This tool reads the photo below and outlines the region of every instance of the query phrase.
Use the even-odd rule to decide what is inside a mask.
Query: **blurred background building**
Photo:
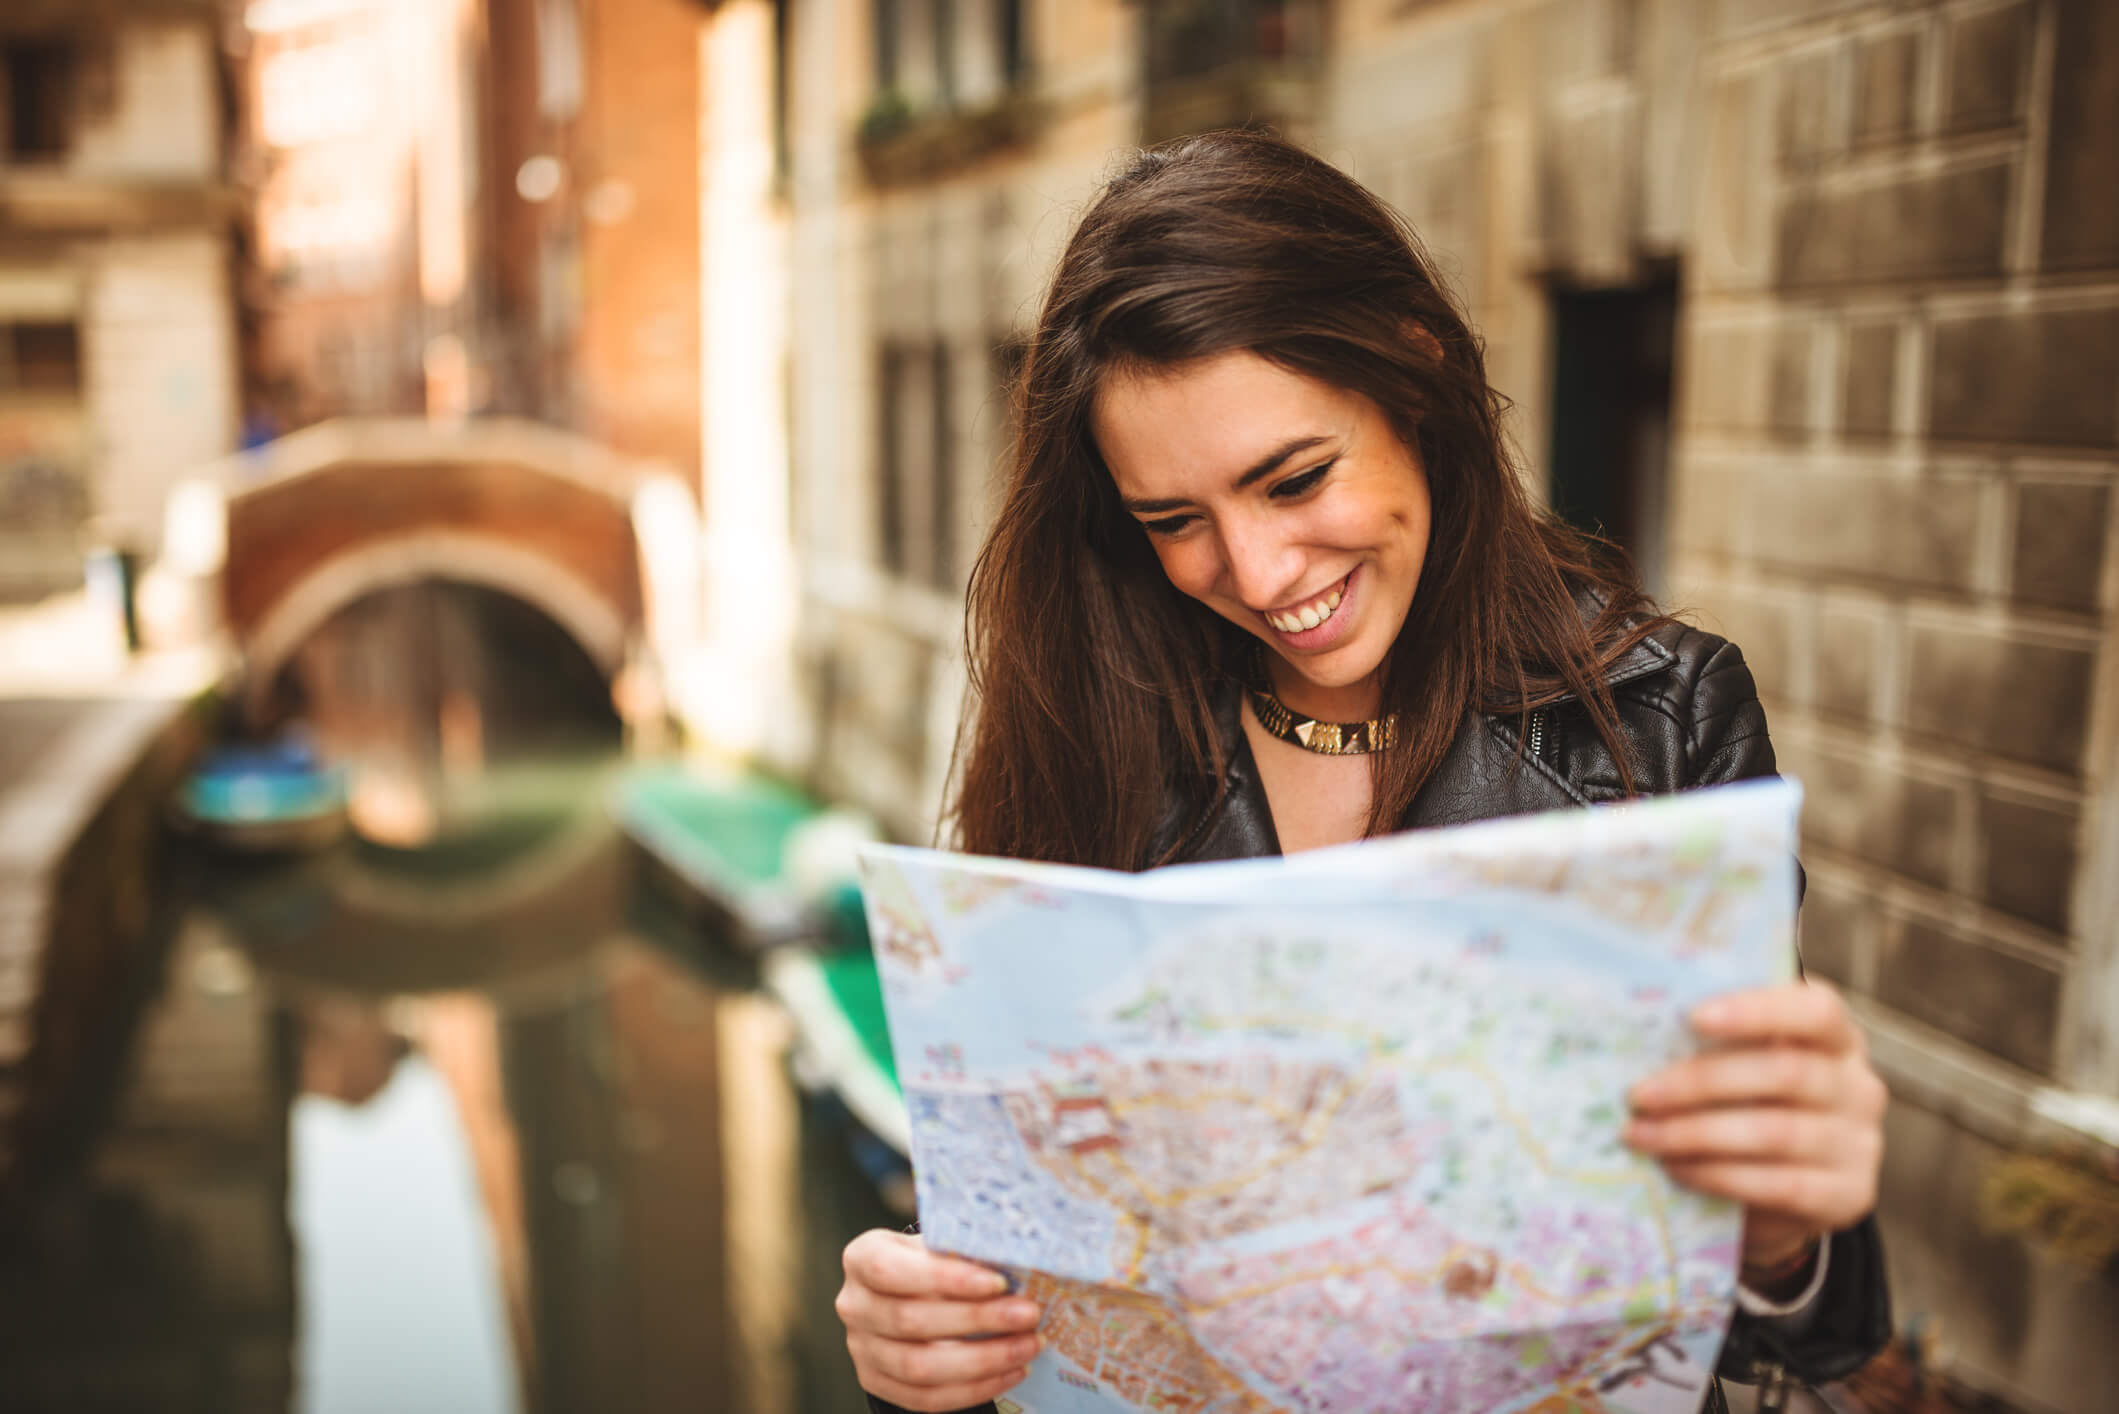
[[[918,841],[934,832],[964,694],[961,596],[1010,439],[1008,389],[1049,268],[1096,183],[1137,144],[1228,123],[1269,124],[1338,162],[1409,216],[1481,331],[1533,486],[1561,511],[1626,543],[1655,592],[1741,643],[1758,674],[1784,765],[1806,781],[1804,956],[1852,995],[1894,1094],[1883,1207],[1901,1316],[1925,1317],[1965,1376],[2027,1410],[2098,1409],[2119,1384],[2119,1279],[2109,1255],[2071,1261],[2050,1241],[2069,1207],[1998,1207],[1994,1195],[2055,1155],[2063,1173],[2119,1173],[2119,241],[2119,8],[2100,0],[159,0],[155,0],[15,0],[0,17],[0,593],[22,599],[73,583],[94,545],[160,546],[168,490],[189,477],[226,502],[224,542],[205,557],[235,639],[328,698],[354,651],[298,642],[373,591],[462,578],[542,615],[569,680],[653,700],[717,753],[755,760]],[[447,703],[507,614],[450,609],[418,701],[438,760]],[[397,660],[385,630],[340,630],[368,661]],[[380,549],[321,589],[360,525]],[[410,693],[379,667],[350,692]]]
[[[523,415],[583,433],[626,455],[662,460],[689,473],[698,465],[699,6],[678,0],[269,0],[244,7],[236,41],[243,118],[241,167],[250,181],[253,253],[245,268],[244,303],[251,324],[249,425],[263,437],[342,415]]]
[[[0,11],[0,338],[0,593],[20,598],[79,582],[83,539],[132,541],[158,534],[164,495],[184,472],[235,444],[240,376],[232,282],[242,203],[232,183],[220,6],[212,1],[77,5],[63,0],[21,0]]]

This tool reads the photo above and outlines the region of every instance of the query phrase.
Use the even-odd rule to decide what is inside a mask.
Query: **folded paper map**
[[[1293,856],[1123,874],[876,845],[863,854],[865,897],[908,1111],[922,1231],[930,1246],[1009,1270],[1044,1307],[1045,1351],[1001,1407],[1037,1414],[1380,1414],[1385,1411],[1688,1413],[1699,1408],[1732,1307],[1741,1223],[1736,1206],[1685,1192],[1619,1142],[1630,1084],[1695,1049],[1684,1015],[1704,997],[1785,980],[1794,970],[1796,785],[1771,780],[1610,807],[1412,833]]]

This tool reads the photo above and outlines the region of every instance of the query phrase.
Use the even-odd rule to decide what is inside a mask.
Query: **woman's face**
[[[1424,467],[1374,402],[1244,352],[1109,377],[1094,406],[1094,436],[1126,507],[1142,525],[1173,585],[1264,642],[1276,689],[1292,709],[1325,720],[1360,720],[1375,714],[1380,698],[1381,669],[1411,606],[1429,538],[1430,506]]]

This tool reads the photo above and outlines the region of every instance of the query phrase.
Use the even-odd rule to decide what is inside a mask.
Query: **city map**
[[[1607,807],[1400,835],[1295,856],[1122,874],[875,845],[862,858],[866,900],[908,1110],[922,1230],[928,1245],[1010,1271],[1043,1306],[1044,1353],[999,1407],[1028,1414],[1375,1414],[1386,1411],[1690,1414],[1699,1407],[1731,1312],[1741,1224],[1736,1206],[1685,1192],[1619,1142],[1630,1085],[1695,1048],[1684,1014],[1704,997],[1787,979],[1794,961],[1796,785],[1773,780]]]

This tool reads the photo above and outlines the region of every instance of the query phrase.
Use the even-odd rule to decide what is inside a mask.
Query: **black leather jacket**
[[[1636,791],[1659,794],[1775,774],[1775,758],[1751,672],[1733,643],[1675,623],[1662,629],[1615,662],[1607,677],[1631,755]],[[1417,797],[1401,827],[1422,828],[1615,800],[1625,794],[1616,764],[1582,706],[1567,700],[1533,713],[1523,732],[1516,717],[1468,714],[1441,764]],[[1815,1385],[1850,1374],[1887,1342],[1892,1328],[1882,1252],[1873,1217],[1833,1236],[1825,1284],[1818,1299],[1798,1322],[1762,1321],[1737,1312],[1719,1364],[1720,1375],[1757,1384],[1786,1376]],[[1220,803],[1204,811],[1197,801],[1172,804],[1160,826],[1159,846],[1182,843],[1177,857],[1188,862],[1279,854],[1277,834],[1240,720],[1240,697],[1232,685],[1219,706],[1228,766]],[[895,1407],[871,1400],[879,1414]]]

